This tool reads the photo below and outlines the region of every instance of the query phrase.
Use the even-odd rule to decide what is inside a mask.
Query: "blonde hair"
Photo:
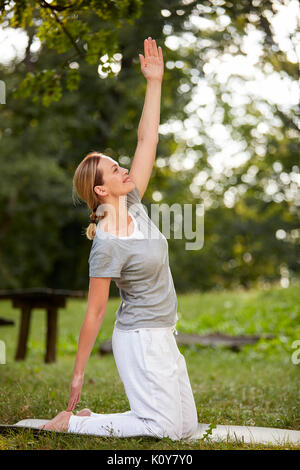
[[[103,177],[103,171],[99,169],[98,165],[102,155],[96,151],[92,151],[87,154],[77,167],[73,179],[73,200],[75,203],[78,198],[84,201],[92,212],[90,215],[91,222],[85,229],[85,235],[89,240],[93,240],[96,234],[96,220],[99,216],[96,215],[96,211],[99,204],[101,204],[101,200],[95,192],[94,189],[95,186],[104,184]]]

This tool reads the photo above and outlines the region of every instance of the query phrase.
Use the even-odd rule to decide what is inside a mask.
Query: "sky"
[[[191,82],[195,85],[191,100],[186,109],[190,117],[183,122],[174,120],[160,124],[159,134],[174,133],[174,139],[183,144],[184,151],[179,151],[171,156],[168,163],[174,172],[192,168],[199,156],[199,152],[185,148],[204,143],[202,133],[198,130],[203,128],[204,122],[207,134],[215,144],[217,149],[213,149],[208,161],[217,176],[242,164],[250,158],[244,142],[234,140],[229,129],[222,124],[222,113],[216,107],[215,93],[209,83],[213,75],[224,90],[222,98],[230,103],[236,113],[235,124],[243,123],[250,116],[245,116],[242,105],[254,99],[262,98],[271,104],[275,103],[285,111],[300,102],[299,83],[293,81],[283,73],[274,72],[269,64],[263,71],[259,65],[259,59],[262,52],[261,45],[262,33],[254,28],[248,30],[241,47],[245,55],[232,55],[228,53],[218,58],[208,54],[203,70],[205,77],[201,79],[194,68],[192,71]],[[276,12],[271,20],[275,40],[281,50],[286,52],[288,60],[293,63],[299,62],[300,54],[300,34],[299,30],[300,8],[297,0],[287,0],[284,4],[274,1]],[[190,30],[179,36],[172,35],[172,28],[167,22],[170,12],[164,8],[160,13],[166,20],[164,29],[165,39],[165,46],[173,50],[183,51],[186,46],[202,47],[204,43],[192,34],[193,27],[203,31],[212,28],[225,28],[231,20],[225,15],[220,15],[217,23],[196,15],[190,17]],[[7,64],[16,57],[22,61],[27,43],[27,34],[20,30],[0,28],[0,62]],[[272,126],[280,125],[272,116],[267,105],[259,104],[266,120],[253,131],[262,136]],[[165,66],[171,70],[184,65],[183,61],[177,60],[176,62],[166,61]],[[114,68],[116,74],[120,71],[122,55],[116,53]],[[37,52],[40,46],[38,38],[31,46],[32,52]],[[188,85],[180,85],[178,90],[182,93],[188,91]],[[98,69],[99,77],[105,79],[106,75],[102,70],[100,65]],[[262,144],[255,150],[263,155],[264,151]],[[161,158],[157,163],[163,166],[166,161]],[[245,79],[241,80],[231,74],[238,74]],[[108,56],[102,56],[102,63],[106,62]],[[200,14],[203,6],[199,1]],[[181,0],[186,4],[190,0]],[[78,67],[75,62],[71,67]],[[232,45],[232,53],[236,46]]]

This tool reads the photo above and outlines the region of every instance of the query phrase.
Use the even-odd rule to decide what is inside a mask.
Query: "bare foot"
[[[40,429],[48,430],[63,431],[67,431],[68,429],[69,420],[72,415],[72,411],[62,411],[60,413],[47,423],[38,427]]]
[[[76,413],[77,416],[91,416],[91,410],[87,408],[85,408],[81,410]]]

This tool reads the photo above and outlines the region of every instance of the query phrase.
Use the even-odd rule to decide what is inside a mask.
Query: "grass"
[[[300,364],[292,363],[293,341],[300,339],[300,283],[298,282],[284,290],[276,284],[268,290],[231,291],[187,294],[178,296],[178,331],[204,333],[218,331],[230,334],[272,334],[276,337],[271,340],[261,340],[255,345],[243,347],[238,353],[225,348],[202,347],[197,345],[190,347],[178,347],[185,357],[198,412],[198,421],[205,423],[264,426],[300,430],[299,401],[299,376]],[[74,299],[59,313],[57,362],[53,364],[43,363],[46,332],[46,313],[42,310],[33,310],[27,357],[25,361],[15,362],[14,358],[19,324],[19,311],[11,307],[10,301],[1,301],[0,306],[0,316],[16,320],[16,326],[0,327],[0,339],[6,343],[6,364],[0,365],[1,379],[0,422],[10,424],[28,418],[52,418],[60,411],[66,408],[80,329],[85,313],[86,301]],[[160,440],[148,437],[124,438],[84,436],[54,433],[41,433],[37,436],[30,430],[23,429],[19,432],[0,435],[0,449],[170,449],[266,449],[272,446],[246,444],[239,442],[216,443],[204,440],[191,443],[184,441],[174,442],[167,438]],[[99,413],[123,412],[129,409],[129,404],[112,355],[98,356],[99,343],[111,338],[115,315],[120,299],[111,299],[108,304],[107,313],[85,371],[85,381],[80,402],[75,411],[86,406]],[[271,447],[277,449],[298,449],[300,447],[286,444]]]

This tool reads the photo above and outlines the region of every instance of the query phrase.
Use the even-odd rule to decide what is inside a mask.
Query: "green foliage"
[[[98,63],[101,56],[108,53],[111,57],[118,49],[118,38],[116,33],[125,23],[132,24],[141,15],[141,0],[120,0],[113,2],[99,0],[89,1],[80,0],[74,1],[70,4],[63,1],[51,3],[44,1],[30,0],[32,1],[8,2],[1,2],[0,7],[0,19],[7,22],[9,27],[27,29],[33,31],[33,35],[40,40],[45,49],[53,50],[60,55],[73,51],[73,57],[58,61],[56,70],[32,71],[20,84],[16,98],[31,96],[34,103],[38,103],[40,95],[42,95],[42,104],[47,107],[54,101],[58,101],[62,96],[63,77],[67,73],[69,64],[76,58],[91,65]],[[66,86],[67,90],[72,91],[78,89],[79,77],[72,81],[72,87]]]
[[[86,58],[87,63],[92,64],[99,62],[99,58],[103,50],[106,53],[109,61],[113,60],[113,54],[118,52],[117,39],[117,31],[103,30],[90,34],[90,36],[86,38],[87,49]]]
[[[56,70],[44,70],[35,74],[27,73],[25,78],[21,83],[19,87],[14,94],[14,99],[19,99],[23,97],[31,97],[34,104],[36,104],[40,102],[47,107],[51,104],[52,101],[59,101],[62,96],[62,89],[60,82],[61,75],[57,74]],[[67,86],[69,90],[75,90],[78,86],[78,72],[76,75],[73,70],[68,71]]]
[[[81,21],[73,19],[68,26],[68,34],[66,34],[65,26],[63,27],[54,19],[48,19],[48,15],[44,12],[43,16],[44,20],[38,30],[36,35],[41,41],[45,41],[45,45],[50,49],[54,49],[59,54],[66,52],[73,46],[73,42],[71,38],[83,37],[87,34],[89,30],[88,25]]]
[[[78,71],[74,69],[70,69],[67,74],[66,83],[66,87],[69,91],[73,91],[77,89],[79,84],[80,79],[80,75]]]
[[[215,422],[210,423],[207,429],[200,440],[202,441],[209,440],[209,439],[212,434],[213,428],[214,430],[217,426],[216,420],[213,421]]]

